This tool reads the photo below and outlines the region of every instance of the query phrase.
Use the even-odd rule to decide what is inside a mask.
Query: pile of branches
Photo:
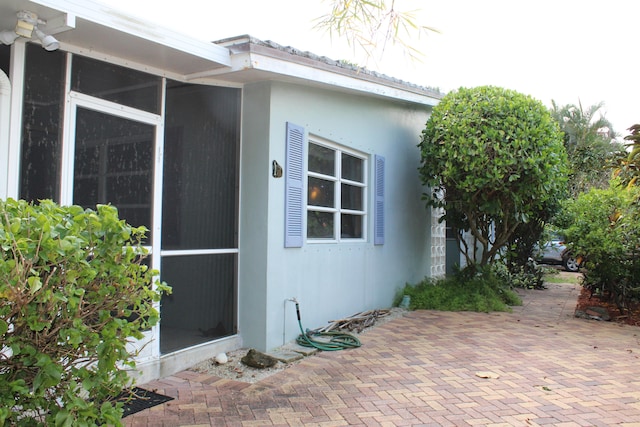
[[[360,312],[346,318],[335,320],[331,320],[328,325],[317,329],[313,332],[318,332],[347,331],[360,333],[367,328],[373,326],[377,319],[389,315],[390,311],[389,309],[378,309],[376,310],[372,310]]]

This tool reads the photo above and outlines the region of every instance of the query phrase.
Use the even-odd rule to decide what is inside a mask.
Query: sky
[[[367,61],[344,41],[314,27],[318,18],[330,12],[332,2],[328,0],[148,0],[101,0],[111,6],[182,33],[204,40],[213,41],[245,34],[336,60],[345,60],[405,81],[447,92],[463,87],[491,85],[507,88],[532,96],[550,107],[553,99],[558,105],[581,104],[585,108],[603,102],[601,111],[621,138],[628,134],[627,128],[640,121],[640,72],[638,68],[637,51],[640,40],[640,2],[625,0],[594,1],[590,0],[395,0],[396,10],[415,11],[415,22],[438,30],[411,42],[424,54],[419,62],[401,54],[400,49],[386,48],[380,60]]]

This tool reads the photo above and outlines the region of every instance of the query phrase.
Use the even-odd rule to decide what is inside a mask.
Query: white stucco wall
[[[428,117],[428,107],[393,103],[383,100],[294,85],[262,83],[244,87],[244,102],[242,162],[239,294],[239,325],[244,345],[264,350],[272,349],[294,339],[299,333],[294,304],[286,301],[294,296],[300,303],[303,327],[308,328],[323,326],[330,320],[345,317],[363,310],[389,307],[396,292],[408,282],[414,283],[440,269],[432,266],[441,259],[432,257],[432,216],[421,199],[422,189],[417,171],[420,155],[417,146],[420,134]],[[285,133],[286,121],[305,127],[309,133],[370,155],[379,154],[386,158],[385,201],[385,245],[373,246],[372,215],[368,216],[368,241],[363,243],[305,243],[302,248],[284,248],[284,178],[271,178],[271,162],[275,160],[285,167]],[[372,173],[370,169],[368,194],[372,194]],[[268,196],[267,208],[263,203],[266,192]],[[369,196],[368,205],[371,213],[372,200]],[[269,116],[267,127],[264,119]]]

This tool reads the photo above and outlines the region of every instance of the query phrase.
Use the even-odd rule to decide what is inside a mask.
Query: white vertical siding
[[[0,172],[0,199],[7,199],[7,190],[9,163],[9,138],[10,116],[11,94],[11,84],[8,78],[4,72],[0,69]]]

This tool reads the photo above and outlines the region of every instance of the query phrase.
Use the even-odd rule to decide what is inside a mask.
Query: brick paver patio
[[[524,305],[509,313],[490,313],[418,311],[370,330],[360,336],[363,345],[359,349],[320,353],[255,384],[242,383],[188,371],[141,386],[174,397],[172,401],[125,418],[125,426],[472,426],[640,426],[640,328],[574,318],[573,314],[580,286],[569,284],[549,284],[547,290],[522,291]]]

